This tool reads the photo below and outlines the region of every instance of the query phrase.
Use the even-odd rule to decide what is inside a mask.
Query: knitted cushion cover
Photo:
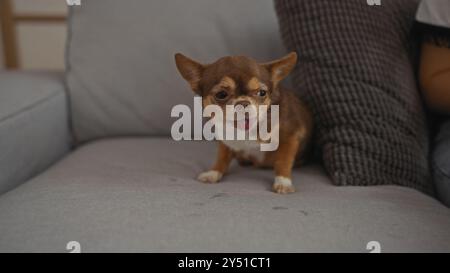
[[[410,34],[418,4],[417,0],[397,0],[381,1],[381,6],[370,6],[366,0],[276,0],[275,5],[284,42],[288,49],[299,52],[299,63],[293,74],[295,88],[313,110],[316,126],[315,139],[320,149],[326,170],[336,185],[376,185],[393,184],[411,187],[429,193],[433,193],[428,161],[428,132],[426,116],[418,88],[414,71],[413,40]]]

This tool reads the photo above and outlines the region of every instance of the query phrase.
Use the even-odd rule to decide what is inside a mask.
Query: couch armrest
[[[0,71],[0,195],[41,172],[58,160],[70,150],[71,140],[68,123],[67,100],[62,73],[36,72],[12,72]]]

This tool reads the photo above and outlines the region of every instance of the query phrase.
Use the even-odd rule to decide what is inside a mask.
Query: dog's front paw
[[[221,179],[223,175],[221,172],[213,170],[209,170],[211,171],[207,171],[200,174],[197,179],[202,182],[207,183],[217,183]]]
[[[291,193],[295,192],[295,189],[290,178],[285,177],[281,176],[276,176],[275,179],[275,181],[273,185],[273,191],[280,194],[284,194]]]

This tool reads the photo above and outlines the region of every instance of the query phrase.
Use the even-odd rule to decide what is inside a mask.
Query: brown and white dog
[[[258,167],[265,167],[274,168],[276,177],[273,186],[275,192],[283,194],[295,192],[291,179],[291,174],[293,166],[301,163],[308,148],[313,128],[312,114],[301,100],[291,91],[280,86],[280,81],[286,77],[295,66],[297,59],[297,54],[293,52],[282,58],[268,63],[259,63],[252,59],[244,56],[230,56],[224,57],[211,64],[201,64],[179,53],[175,55],[176,65],[181,75],[190,85],[193,91],[202,97],[203,106],[212,105],[219,105],[225,113],[227,105],[256,106],[265,105],[269,107],[273,105],[279,105],[279,139],[278,148],[274,151],[263,152],[258,149],[260,140],[219,140],[217,159],[211,170],[202,173],[197,177],[201,181],[207,183],[217,183],[226,172],[233,158],[236,158],[241,165],[251,164]],[[244,126],[248,130],[248,119]]]

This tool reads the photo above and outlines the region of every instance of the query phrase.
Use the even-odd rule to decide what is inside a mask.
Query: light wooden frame
[[[37,22],[50,23],[62,23],[66,21],[66,16],[62,15],[29,14],[14,14],[13,4],[11,0],[0,0],[0,22],[2,34],[3,53],[5,66],[6,69],[18,69],[20,65],[20,59],[18,53],[18,46],[16,26],[17,23],[33,23]]]

